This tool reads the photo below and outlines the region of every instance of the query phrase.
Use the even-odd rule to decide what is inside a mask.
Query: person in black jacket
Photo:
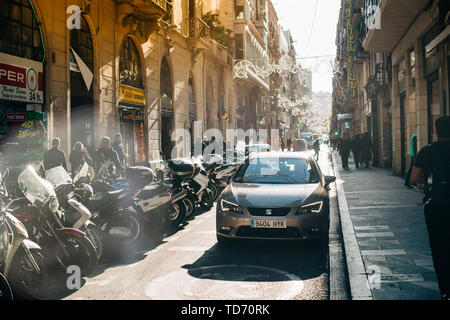
[[[120,133],[118,133],[115,135],[115,139],[112,145],[112,149],[117,152],[119,159],[119,160],[123,167],[125,167],[125,163],[127,156],[122,142],[124,142]]]
[[[94,169],[97,174],[99,170],[104,163],[104,162],[108,161],[112,161],[116,167],[118,171],[123,172],[124,168],[120,162],[117,152],[112,149],[111,146],[111,139],[108,137],[103,137],[101,141],[101,144],[99,148],[95,154],[94,161]]]
[[[349,170],[348,162],[348,158],[351,150],[352,144],[350,137],[346,134],[340,143],[339,150],[341,156],[342,164],[344,170]]]
[[[443,116],[436,120],[435,125],[438,137],[438,141],[426,146],[420,150],[416,157],[410,180],[412,184],[425,183],[424,209],[425,219],[429,236],[429,241],[432,254],[433,262],[436,273],[441,294],[441,300],[450,300],[450,200],[450,186],[448,182],[450,171],[450,116]],[[429,182],[430,178],[435,179],[434,184]]]
[[[61,166],[67,171],[67,167],[66,158],[64,151],[60,149],[60,139],[55,137],[52,141],[52,148],[45,152],[43,162],[44,168],[45,170],[49,170],[56,167]]]
[[[359,168],[360,164],[360,139],[361,141],[360,136],[359,134],[355,136],[352,141],[352,150],[354,158],[355,166],[357,168]]]
[[[93,162],[86,149],[81,142],[77,142],[76,144],[75,142],[74,148],[71,154],[70,153],[69,161],[71,165],[72,174],[73,173],[74,173],[86,162],[91,166],[93,166]]]
[[[366,132],[361,140],[360,144],[361,146],[360,151],[362,154],[362,158],[361,167],[364,161],[366,168],[369,168],[369,166],[371,158],[371,152],[373,148],[372,145],[372,141],[369,133],[367,132]]]

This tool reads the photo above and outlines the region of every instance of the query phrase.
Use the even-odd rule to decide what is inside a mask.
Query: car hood
[[[266,208],[289,207],[298,207],[302,205],[306,199],[317,196],[320,197],[321,184],[319,183],[314,184],[294,185],[268,184],[248,184],[232,182],[226,189],[223,194],[222,198],[236,203],[243,207],[259,207]]]

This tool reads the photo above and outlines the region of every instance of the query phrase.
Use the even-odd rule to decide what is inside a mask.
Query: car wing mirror
[[[325,185],[328,186],[332,183],[336,181],[336,177],[334,176],[325,176]]]

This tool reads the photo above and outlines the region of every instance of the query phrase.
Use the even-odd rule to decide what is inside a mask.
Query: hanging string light
[[[242,60],[236,63],[233,69],[234,71],[234,78],[244,79],[248,79],[248,73],[251,72],[261,77],[268,77],[273,73],[277,73],[279,74],[285,72],[294,73],[298,73],[301,67],[293,63],[293,59],[287,55],[283,55],[280,59],[278,64],[269,64],[265,66],[260,67],[249,60]]]

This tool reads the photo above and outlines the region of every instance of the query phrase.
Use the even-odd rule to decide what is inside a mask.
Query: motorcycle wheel
[[[212,196],[212,192],[208,189],[206,189],[202,194],[201,196],[200,203],[201,208],[207,211],[211,209],[214,204],[214,200]]]
[[[141,218],[133,212],[129,211],[125,211],[120,214],[114,215],[109,223],[106,233],[113,244],[119,245],[128,245],[137,242],[141,239],[143,232],[143,223]]]
[[[19,292],[34,299],[41,299],[47,291],[49,280],[45,259],[39,249],[29,249],[31,255],[39,268],[39,272],[34,268],[30,258],[23,250],[17,253],[19,255],[15,259],[14,264],[12,267],[13,273],[11,282],[14,288]]]
[[[214,183],[210,183],[208,187],[211,190],[212,194],[213,200],[216,200],[219,194],[218,188],[216,187]]]
[[[86,235],[90,241],[91,241],[95,248],[97,252],[97,259],[99,260],[102,258],[103,254],[103,240],[101,235],[101,231],[96,227],[92,225],[89,225],[86,231]]]
[[[186,214],[186,209],[185,205],[183,201],[178,201],[177,203],[173,204],[173,213],[171,213],[169,217],[170,221],[170,222],[169,232],[172,233],[179,229],[178,228],[180,224],[184,219]]]
[[[13,294],[8,282],[4,276],[0,273],[0,301],[8,301],[13,300]]]
[[[195,206],[192,200],[187,198],[183,199],[183,201],[184,204],[186,209],[185,214],[184,220],[190,217],[194,214],[195,208]]]
[[[66,271],[68,266],[74,265],[80,267],[81,276],[88,276],[93,273],[97,265],[97,253],[95,247],[91,241],[85,236],[80,237],[69,234],[63,234],[59,236],[65,248],[61,248],[58,244],[56,252],[57,258]],[[68,258],[62,250],[66,250],[71,258]]]

